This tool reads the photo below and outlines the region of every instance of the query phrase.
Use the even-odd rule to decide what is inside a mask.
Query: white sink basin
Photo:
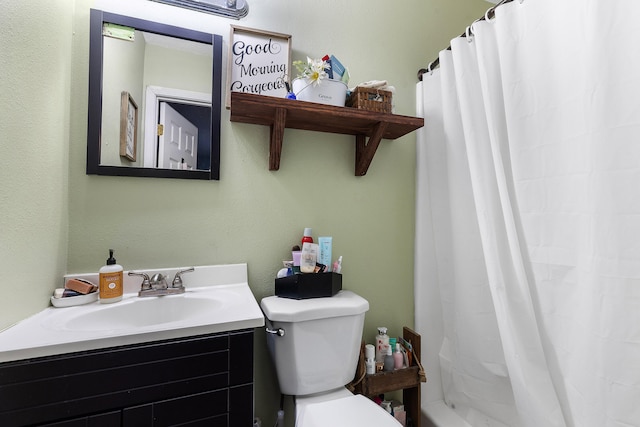
[[[129,297],[119,304],[99,305],[88,310],[61,317],[56,322],[43,325],[44,327],[61,330],[78,331],[110,331],[155,328],[164,328],[171,324],[192,323],[205,324],[215,310],[224,310],[225,301],[232,301],[234,295],[223,290],[210,291],[213,295],[207,295],[206,287],[203,292],[196,293],[192,291],[184,294],[168,296],[139,298],[135,297]]]
[[[0,333],[0,362],[153,341],[237,330],[264,326],[264,317],[248,285],[246,263],[220,266],[200,266],[191,276],[183,275],[186,292],[182,294],[156,297],[138,297],[139,282],[125,282],[125,294],[121,302],[110,304],[93,303],[63,308],[50,307]],[[172,270],[162,270],[169,274]]]

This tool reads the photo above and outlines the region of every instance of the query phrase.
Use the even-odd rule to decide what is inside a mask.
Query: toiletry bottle
[[[294,274],[298,274],[301,272],[300,269],[301,250],[299,246],[295,245],[292,249],[293,271]]]
[[[300,269],[301,273],[313,273],[316,267],[318,246],[319,245],[312,243],[307,242],[303,244],[300,261]]]
[[[318,258],[318,263],[325,265],[327,269],[324,271],[330,271],[332,266],[331,267],[332,251],[332,236],[326,236],[324,237],[319,237],[318,240],[319,249]]]
[[[376,345],[375,354],[376,362],[383,362],[389,346],[389,338],[387,334],[387,327],[378,327],[378,334],[376,337]]]
[[[312,228],[304,228],[304,231],[303,236],[301,241],[302,245],[300,246],[303,246],[305,242],[312,243],[314,243],[312,236]]]
[[[394,369],[395,363],[391,347],[389,347],[391,346],[387,347],[387,353],[384,359],[384,371],[393,371]]]
[[[394,354],[393,353],[394,363],[394,368],[397,369],[402,369],[403,367],[404,362],[404,358],[400,349],[400,344],[396,342],[396,350]]]
[[[376,370],[375,357],[375,347],[371,344],[367,344],[365,347],[365,360],[366,374],[369,375],[374,374]]]
[[[340,274],[341,274],[342,262],[342,256],[338,256],[340,257],[334,262],[333,268],[333,272]]]
[[[123,293],[123,267],[117,264],[115,258],[113,257],[114,249],[109,250],[110,255],[106,265],[99,269],[99,297],[100,303],[113,303],[121,300]]]

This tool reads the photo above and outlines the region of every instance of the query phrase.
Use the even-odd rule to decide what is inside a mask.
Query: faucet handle
[[[130,276],[139,276],[143,277],[143,281],[141,285],[141,290],[146,290],[151,289],[150,277],[145,273],[138,273],[133,271],[129,271],[128,274]]]
[[[177,272],[172,282],[172,287],[174,288],[178,288],[183,287],[182,277],[181,276],[183,273],[192,272],[195,270],[194,267],[190,267],[190,268]]]

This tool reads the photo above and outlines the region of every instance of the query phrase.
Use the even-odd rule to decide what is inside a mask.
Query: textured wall
[[[48,2],[30,1],[3,1],[0,5],[0,113],[0,263],[2,278],[0,288],[6,296],[0,304],[0,329],[5,327],[47,306],[51,293],[65,272],[67,259],[67,226],[69,207],[67,194],[70,84],[73,2],[62,0]]]

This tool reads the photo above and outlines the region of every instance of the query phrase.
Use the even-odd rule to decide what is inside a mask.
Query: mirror
[[[153,177],[219,180],[222,48],[221,36],[91,9],[90,38],[87,160],[86,173],[100,175]]]

